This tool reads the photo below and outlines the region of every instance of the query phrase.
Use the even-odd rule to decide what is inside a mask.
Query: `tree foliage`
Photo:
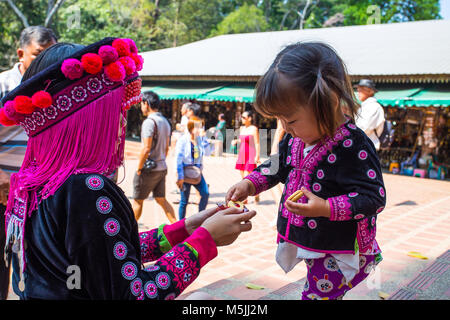
[[[0,31],[2,36],[0,40],[0,71],[9,68],[14,63],[20,32],[27,25],[47,25],[53,29],[61,41],[88,44],[107,36],[122,37],[132,37],[142,51],[181,45],[220,34],[271,31],[378,23],[387,23],[435,19],[440,19],[439,0],[214,0],[36,0],[0,0]]]

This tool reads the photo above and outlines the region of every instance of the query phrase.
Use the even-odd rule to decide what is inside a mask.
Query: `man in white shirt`
[[[1,182],[0,187],[0,257],[3,257],[3,252],[6,236],[4,232],[4,214],[6,207],[7,193],[9,190],[9,180],[10,174],[17,172],[20,168],[24,157],[28,138],[23,129],[19,126],[10,126],[8,127],[0,125],[0,178]],[[57,43],[57,38],[52,30],[41,26],[31,26],[23,30],[20,36],[19,47],[17,50],[17,54],[19,62],[14,65],[12,69],[0,73],[0,100],[21,83],[22,77],[34,59],[43,51],[52,45]],[[4,264],[3,258],[0,258],[0,300],[6,300],[9,289],[10,267]]]
[[[355,121],[357,126],[364,131],[374,144],[376,149],[379,150],[380,146],[379,136],[382,133],[385,120],[384,111],[382,107],[374,96],[377,91],[373,82],[368,79],[361,79],[357,86],[357,93],[361,103],[361,107],[357,113]]]

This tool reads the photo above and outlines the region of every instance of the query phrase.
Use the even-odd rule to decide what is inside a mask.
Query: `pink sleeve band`
[[[188,244],[192,246],[197,252],[200,265],[201,268],[217,256],[218,251],[215,242],[209,232],[203,227],[199,227],[190,237],[185,240]]]
[[[189,235],[185,227],[185,219],[181,220],[169,225],[165,225],[163,229],[164,234],[171,245],[173,247],[178,244],[182,242],[187,238],[189,237]]]
[[[269,188],[267,178],[259,172],[257,171],[252,171],[250,174],[243,178],[252,182],[255,188],[255,194],[253,195],[257,195],[264,191],[268,190]]]
[[[332,197],[327,199],[330,205],[330,220],[333,221],[347,221],[352,219],[353,218],[352,209],[352,205],[351,205],[349,197],[345,195],[341,195],[341,196]]]

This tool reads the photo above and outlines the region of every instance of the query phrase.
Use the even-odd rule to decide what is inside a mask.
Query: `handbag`
[[[152,171],[157,165],[155,161],[151,159],[150,158],[150,157],[151,151],[143,166],[141,170],[144,173],[148,173]],[[152,150],[155,145],[158,138],[158,128],[155,120],[151,118],[148,119],[151,119],[154,123],[155,129],[152,138]]]
[[[200,183],[201,179],[201,175],[202,173],[200,168],[194,165],[190,165],[183,168],[184,175],[184,182],[189,184],[196,185]]]

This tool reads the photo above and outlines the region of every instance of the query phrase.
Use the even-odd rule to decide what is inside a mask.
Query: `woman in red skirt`
[[[239,140],[234,140],[233,143],[235,144],[239,142],[240,145],[237,162],[235,168],[239,170],[243,179],[246,176],[257,167],[260,162],[260,145],[258,128],[252,124],[253,116],[250,110],[243,112],[241,117],[242,125],[239,130]],[[255,196],[255,203],[259,203],[259,196]]]

